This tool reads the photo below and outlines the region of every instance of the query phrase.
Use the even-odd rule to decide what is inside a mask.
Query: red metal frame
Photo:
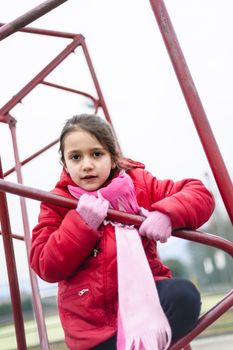
[[[20,162],[20,166],[22,166],[26,164],[47,150],[52,147],[56,144],[58,143],[59,139],[57,139],[52,142],[35,153],[31,155],[31,156]],[[4,172],[3,176],[6,177],[12,173],[16,170],[16,167],[13,167],[8,170],[9,171]]]
[[[192,118],[200,139],[208,160],[226,208],[233,225],[233,189],[232,182],[225,165],[213,133],[210,126],[196,88],[186,62],[167,11],[163,0],[150,0],[151,5],[159,27],[165,44],[175,71]]]
[[[112,124],[85,42],[83,35],[32,28],[21,28],[68,0],[49,0],[8,24],[0,24],[0,41],[18,30],[23,32],[43,35],[47,35],[71,39],[71,43],[22,89],[0,109],[0,122],[6,123],[10,126],[15,157],[15,166],[3,174],[0,157],[0,197],[0,218],[7,266],[15,327],[18,349],[26,349],[26,342],[18,281],[13,248],[12,238],[20,239],[25,241],[28,253],[30,246],[30,235],[25,201],[24,197],[42,201],[46,201],[72,208],[76,207],[76,201],[65,198],[40,190],[24,186],[21,171],[22,166],[55,144],[58,140],[54,141],[23,161],[19,159],[15,130],[15,118],[9,114],[13,107],[18,103],[39,84],[45,84],[51,87],[81,94],[92,100],[96,112],[101,106],[106,119]],[[231,180],[224,163],[190,73],[173,28],[163,0],[150,0],[151,6],[157,21],[183,93],[211,168],[231,221],[233,222],[233,189]],[[45,77],[53,70],[79,45],[82,47],[97,93],[98,99],[87,93],[44,81]],[[200,319],[196,327],[184,337],[171,345],[170,350],[191,349],[189,342],[217,319],[233,305],[233,291],[230,291],[222,300],[204,315]],[[183,231],[173,231],[173,236],[209,245],[223,250],[233,257],[233,243],[215,235],[193,231]],[[21,207],[24,229],[24,236],[12,234],[5,192],[12,193],[20,196]],[[41,350],[49,348],[37,283],[32,271],[30,274],[34,304],[40,340]],[[108,218],[130,224],[140,225],[143,219],[137,216],[109,210]],[[17,173],[18,184],[5,181],[3,177],[8,175],[14,171]]]
[[[33,9],[19,17],[13,21],[4,25],[0,30],[0,40],[4,39],[5,38],[23,27],[42,16],[53,9],[67,1],[68,0],[48,0]]]
[[[106,119],[111,123],[111,120],[100,88],[88,50],[85,44],[85,40],[82,35],[52,31],[34,28],[25,28],[20,31],[34,34],[54,36],[63,38],[72,39],[72,42],[59,54],[27,84],[10,100],[0,109],[0,122],[8,124],[11,132],[16,166],[6,171],[5,174],[0,173],[0,177],[3,178],[16,170],[18,184],[23,183],[21,167],[57,143],[58,139],[52,142],[23,161],[20,161],[16,138],[16,121],[14,117],[10,115],[10,111],[27,95],[39,84],[43,84],[53,88],[57,88],[74,93],[82,95],[92,100],[95,111],[96,113],[98,108],[102,107]],[[78,46],[82,47],[97,93],[98,99],[87,93],[44,81],[44,78],[72,53]],[[17,303],[12,302],[12,306],[14,322],[17,326],[19,317],[23,321],[23,317],[21,308],[19,287],[15,284],[10,283],[12,279],[18,281],[13,252],[10,248],[12,244],[12,238],[22,239],[23,237],[11,234],[10,226],[2,224],[2,229],[3,241],[6,256],[12,256],[11,260],[7,259],[7,265],[10,289],[11,299],[18,299]],[[40,296],[37,280],[37,278],[33,271],[29,269],[30,278],[32,289],[32,296],[39,336],[41,348],[45,350],[49,349],[48,339]],[[26,244],[27,255],[29,259],[30,246],[31,240],[25,198],[20,195],[20,202],[23,221],[24,233],[23,239]],[[21,326],[15,328],[18,349],[25,349],[26,344],[24,327],[24,323],[20,322]],[[7,209],[6,199],[3,198],[3,206],[1,212],[4,217],[0,216],[1,221],[7,216],[9,222],[9,215]],[[4,24],[0,24],[0,36],[2,28],[6,28]],[[15,267],[13,270],[9,267],[9,264]]]
[[[26,349],[26,341],[24,327],[23,317],[20,299],[19,285],[18,282],[16,266],[14,252],[13,243],[11,233],[10,221],[9,216],[7,202],[6,194],[4,192],[0,192],[0,217],[3,239],[7,269],[8,272],[9,284],[13,313],[17,344],[19,349]],[[0,159],[0,177],[3,177],[2,167]]]

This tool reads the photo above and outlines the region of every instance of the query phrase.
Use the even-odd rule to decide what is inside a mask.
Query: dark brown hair
[[[67,120],[61,132],[60,139],[60,148],[59,146],[60,160],[64,166],[64,142],[66,135],[78,129],[81,129],[89,133],[95,137],[106,150],[110,153],[113,160],[116,164],[116,169],[113,169],[111,176],[113,176],[120,168],[118,165],[118,160],[121,156],[119,150],[118,152],[116,140],[112,129],[110,125],[107,121],[100,117],[96,115],[84,114],[76,115],[71,118]]]

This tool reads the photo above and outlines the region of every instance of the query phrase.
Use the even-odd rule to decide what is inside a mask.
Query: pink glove
[[[100,189],[98,192],[99,196],[101,196],[109,201],[112,208],[116,210],[120,210],[129,213],[136,214],[140,212],[140,208],[137,202],[136,195],[133,182],[129,175],[124,173],[124,174],[120,175],[117,177],[113,178],[109,185]]]
[[[106,200],[101,198],[97,198],[92,195],[84,194],[80,197],[76,210],[82,218],[88,225],[97,230],[100,225],[103,221],[107,215],[107,213],[109,206],[109,202]]]
[[[149,239],[151,239],[155,241],[159,241],[164,244],[171,235],[172,231],[172,227],[170,217],[167,215],[158,211],[149,211],[143,208],[141,208],[141,214],[145,216],[146,218],[141,225],[139,229],[139,232],[141,236],[145,236]]]

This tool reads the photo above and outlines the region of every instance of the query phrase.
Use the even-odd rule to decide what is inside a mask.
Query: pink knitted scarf
[[[111,222],[115,228],[117,251],[118,283],[118,296],[119,300],[118,315],[117,350],[157,350],[168,349],[171,339],[171,332],[169,324],[160,304],[158,294],[152,273],[147,260],[141,240],[137,230],[133,227]],[[77,186],[68,186],[69,191],[74,197],[78,198],[85,193],[96,196],[101,196],[108,200],[112,208],[134,214],[141,212],[137,202],[134,186],[131,177],[125,173],[117,176],[106,186],[97,191],[88,192]],[[105,224],[110,223],[105,220]]]

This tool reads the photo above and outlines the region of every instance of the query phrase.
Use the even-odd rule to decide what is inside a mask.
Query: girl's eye
[[[71,159],[74,160],[79,160],[80,158],[81,157],[77,154],[73,155],[72,155]]]
[[[101,157],[102,156],[102,152],[98,151],[97,151],[93,153],[93,156],[97,158]]]

